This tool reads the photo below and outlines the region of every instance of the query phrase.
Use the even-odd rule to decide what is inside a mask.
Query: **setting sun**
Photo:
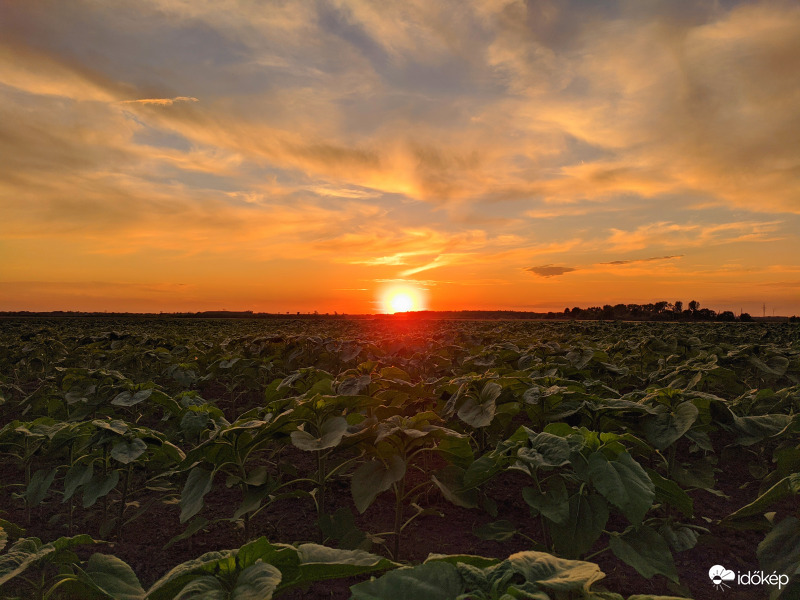
[[[393,312],[405,312],[409,311],[414,307],[414,303],[411,297],[404,293],[400,293],[393,296],[390,301],[390,307]]]
[[[424,309],[422,299],[419,290],[408,287],[394,287],[385,291],[382,302],[384,312],[389,313],[405,312]]]

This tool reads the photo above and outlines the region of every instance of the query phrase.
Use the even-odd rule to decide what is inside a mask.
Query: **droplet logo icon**
[[[733,571],[725,569],[722,565],[713,565],[709,571],[709,578],[716,589],[720,590],[731,587],[724,582],[732,581],[735,579],[735,575]]]

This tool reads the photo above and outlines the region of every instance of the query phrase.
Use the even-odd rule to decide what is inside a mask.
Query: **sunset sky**
[[[198,311],[213,310],[381,312],[386,291],[400,285],[419,295],[415,309],[560,310],[574,306],[683,300],[718,310],[800,314],[800,4],[796,0],[753,2],[678,0],[574,1],[350,0],[265,2],[216,0],[44,1],[0,0],[0,310]]]

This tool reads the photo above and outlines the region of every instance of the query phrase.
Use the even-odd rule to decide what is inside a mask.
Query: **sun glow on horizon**
[[[393,296],[390,301],[391,309],[395,312],[406,312],[411,310],[414,306],[413,301],[409,295],[402,293],[400,293]]]
[[[424,303],[421,292],[417,289],[407,286],[394,286],[384,291],[381,303],[384,312],[390,314],[420,310],[424,310]]]

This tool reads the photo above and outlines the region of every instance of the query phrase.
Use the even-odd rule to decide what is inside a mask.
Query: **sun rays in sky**
[[[370,313],[426,309],[557,310],[572,306],[695,299],[713,309],[759,313],[763,302],[780,314],[800,314],[800,5],[794,1],[524,1],[520,0],[371,2],[354,0],[269,2],[158,0],[112,2],[2,2],[0,57],[0,310],[109,310],[132,311],[235,310]]]

